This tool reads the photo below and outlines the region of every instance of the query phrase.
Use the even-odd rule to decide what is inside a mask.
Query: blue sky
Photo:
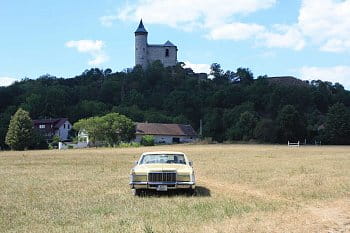
[[[102,0],[98,1],[84,0],[66,1],[38,0],[24,1],[0,0],[0,85],[7,85],[14,81],[25,77],[36,78],[46,73],[60,77],[72,77],[91,67],[110,68],[114,71],[119,71],[134,65],[134,32],[141,16],[149,33],[149,43],[163,43],[168,39],[178,46],[178,60],[184,62],[198,72],[207,71],[210,64],[215,62],[221,64],[223,69],[234,70],[239,67],[249,67],[256,76],[266,74],[270,76],[291,75],[304,79],[319,79],[342,83],[346,88],[350,90],[350,0],[196,0]]]

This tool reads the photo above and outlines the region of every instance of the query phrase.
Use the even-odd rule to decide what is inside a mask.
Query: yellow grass
[[[170,146],[112,149],[97,149],[54,151],[0,152],[0,232],[207,232],[350,232],[350,147],[311,147],[289,148],[285,146],[245,145],[180,145]],[[150,194],[144,197],[133,197],[128,185],[130,168],[141,153],[150,150],[172,150],[185,152],[194,162],[197,178],[199,195],[193,197],[180,193],[165,195]]]

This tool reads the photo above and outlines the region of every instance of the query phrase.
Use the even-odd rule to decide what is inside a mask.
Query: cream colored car
[[[162,151],[158,152],[151,152],[143,153],[135,164],[135,167],[131,170],[130,179],[130,186],[134,195],[139,195],[142,190],[150,189],[160,191],[166,191],[176,189],[186,190],[192,194],[195,192],[195,177],[192,162],[190,162],[185,154],[180,152],[167,152]]]

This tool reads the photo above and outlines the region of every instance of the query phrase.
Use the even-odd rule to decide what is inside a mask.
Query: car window
[[[164,164],[186,164],[185,160],[184,155],[178,154],[151,154],[147,155],[144,155],[141,160],[140,163],[141,164],[153,164],[157,163]]]

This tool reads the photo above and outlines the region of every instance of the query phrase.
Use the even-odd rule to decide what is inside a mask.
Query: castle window
[[[166,49],[165,52],[165,57],[169,57],[169,49]]]

